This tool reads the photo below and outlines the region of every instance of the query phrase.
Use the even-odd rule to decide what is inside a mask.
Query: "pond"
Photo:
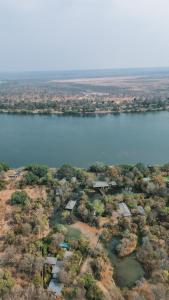
[[[122,288],[125,287],[131,287],[134,285],[137,280],[141,279],[144,275],[144,271],[140,263],[137,261],[135,253],[123,258],[119,258],[116,253],[115,249],[120,240],[120,237],[114,237],[111,242],[108,243],[106,249],[107,247],[108,254],[112,262],[112,264],[114,268],[115,276],[115,280],[117,285]]]

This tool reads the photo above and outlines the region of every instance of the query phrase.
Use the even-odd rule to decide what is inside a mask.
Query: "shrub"
[[[11,204],[14,205],[18,205],[16,204],[21,205],[25,205],[28,199],[28,197],[26,193],[26,192],[21,191],[17,191],[13,193],[11,197]]]
[[[14,285],[15,282],[10,272],[6,270],[2,270],[4,271],[0,271],[0,296],[2,297],[11,290]]]
[[[0,166],[0,172],[3,171],[8,171],[9,170],[9,166],[5,163],[2,163],[1,161]]]
[[[25,175],[23,180],[26,185],[33,185],[37,184],[39,179],[38,176],[31,172],[29,172],[26,174]]]
[[[65,179],[69,180],[73,177],[76,176],[76,172],[75,167],[74,169],[71,165],[67,164],[65,164],[58,170],[57,175],[59,179],[67,178]]]
[[[33,164],[28,166],[27,165],[26,170],[27,170],[31,172],[35,175],[39,177],[40,178],[45,177],[47,175],[48,171],[48,167],[45,165]]]
[[[89,169],[91,172],[100,173],[105,172],[107,168],[105,164],[101,162],[96,162],[95,164],[91,165]]]

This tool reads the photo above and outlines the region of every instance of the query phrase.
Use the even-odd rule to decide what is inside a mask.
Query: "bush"
[[[26,170],[27,170],[33,173],[34,175],[39,177],[40,178],[45,177],[47,175],[48,171],[48,167],[45,165],[32,164],[32,165],[27,166]]]
[[[76,176],[76,172],[75,167],[74,169],[71,165],[67,164],[65,164],[58,170],[57,175],[59,179],[67,178],[65,179],[69,180],[73,177]]]
[[[0,180],[0,190],[4,189],[6,185],[5,181],[4,180]]]
[[[21,191],[17,191],[13,193],[11,197],[11,204],[13,205],[17,205],[15,204],[20,205],[25,205],[28,199],[28,197],[26,193],[26,192]]]
[[[8,171],[9,170],[9,166],[5,163],[2,163],[1,161],[0,166],[0,172],[3,171]]]
[[[38,176],[31,172],[27,172],[29,173],[25,174],[23,181],[26,185],[33,185],[37,184],[39,180]]]
[[[14,285],[15,282],[10,272],[6,270],[2,270],[4,271],[0,271],[0,296],[2,297],[11,290]]]
[[[101,162],[96,162],[96,163],[90,166],[89,171],[97,173],[101,173],[106,171],[107,168],[105,164]]]

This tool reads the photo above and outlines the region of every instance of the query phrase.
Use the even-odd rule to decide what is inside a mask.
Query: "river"
[[[9,163],[12,167],[16,167],[26,165],[30,163],[44,163],[53,167],[62,165],[64,163],[69,163],[76,166],[87,167],[96,161],[101,161],[110,164],[117,164],[143,162],[146,163],[163,163],[169,161],[169,112],[152,112],[148,113],[133,113],[112,115],[92,116],[66,116],[28,115],[6,114],[0,114],[0,160]]]

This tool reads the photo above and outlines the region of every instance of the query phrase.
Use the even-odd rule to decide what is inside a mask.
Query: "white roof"
[[[55,265],[53,265],[52,272],[52,274],[56,274],[60,272],[61,268],[63,265],[63,261],[57,261]]]
[[[46,264],[53,265],[55,265],[57,262],[57,258],[55,257],[46,257]]]
[[[123,202],[124,203],[119,203],[119,213],[125,217],[127,217],[131,216],[131,213],[129,209],[125,203]]]
[[[94,181],[93,184],[93,188],[104,188],[109,186],[109,184],[107,182],[103,181]]]
[[[112,181],[108,184],[112,186],[117,186],[117,183],[114,181]]]
[[[143,180],[144,182],[148,182],[152,179],[149,177],[144,177]]]
[[[52,279],[49,284],[48,289],[49,292],[53,292],[56,294],[54,295],[60,296],[63,288],[64,286],[63,284],[59,283],[54,279]]]
[[[76,204],[76,201],[70,200],[67,204],[65,208],[65,209],[72,210]]]
[[[143,207],[142,206],[138,206],[137,208],[140,214],[144,215],[145,213],[145,211]]]

